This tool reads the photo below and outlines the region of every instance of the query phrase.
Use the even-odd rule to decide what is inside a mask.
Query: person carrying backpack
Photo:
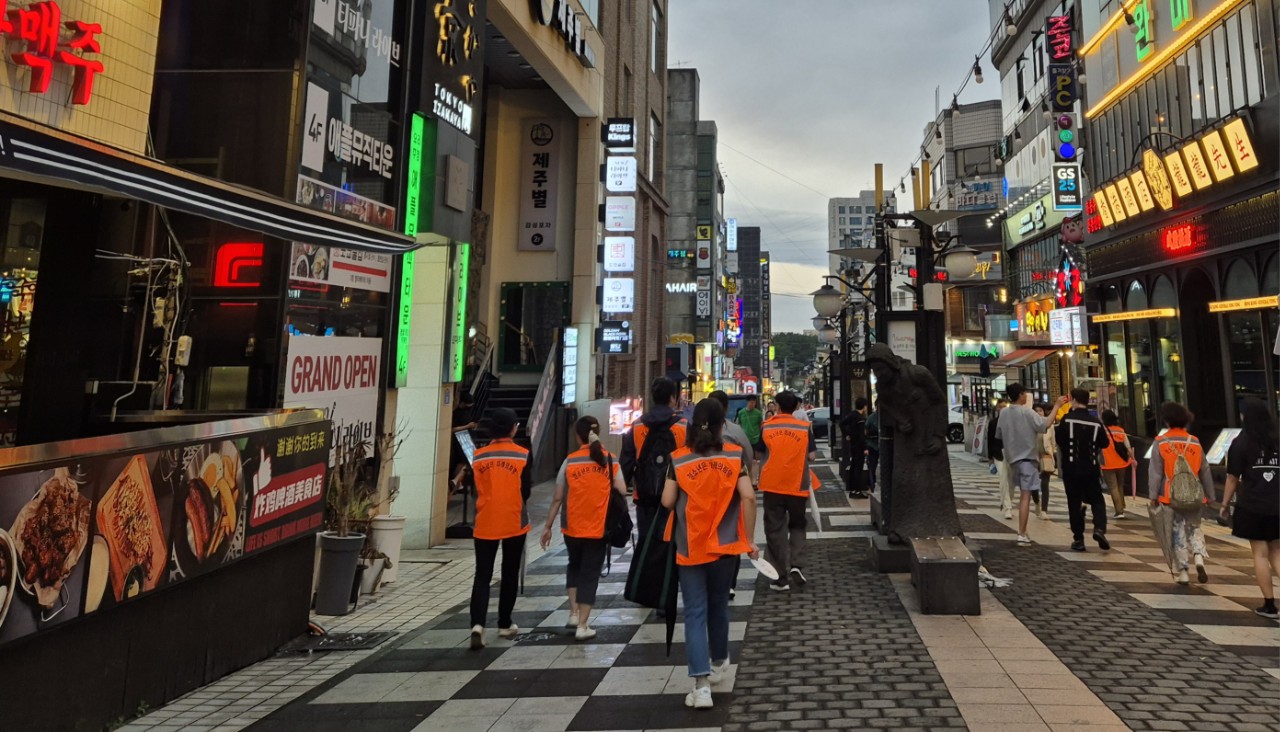
[[[567,456],[556,478],[556,488],[541,539],[541,545],[545,550],[550,545],[555,517],[559,514],[567,552],[566,583],[570,609],[569,622],[565,625],[574,629],[576,641],[584,641],[596,637],[596,632],[588,625],[608,547],[606,540],[607,521],[612,489],[625,496],[625,489],[618,466],[600,442],[599,435],[600,424],[595,417],[585,416],[577,420],[574,428],[580,445],[579,449]]]
[[[1176,581],[1180,584],[1189,584],[1188,570],[1193,560],[1199,583],[1209,581],[1204,561],[1208,554],[1201,524],[1203,506],[1214,500],[1214,488],[1209,464],[1199,440],[1186,431],[1195,416],[1184,406],[1175,402],[1164,402],[1159,412],[1168,430],[1156,439],[1152,449],[1148,481],[1150,504],[1153,508],[1162,504],[1173,510],[1173,545],[1179,574]]]
[[[1100,417],[1109,434],[1109,444],[1102,450],[1102,470],[1105,481],[1108,486],[1114,511],[1114,519],[1125,519],[1124,478],[1129,467],[1133,464],[1131,444],[1122,426],[1120,426],[1118,415],[1113,410],[1105,410]]]
[[[1101,450],[1110,443],[1110,436],[1102,424],[1089,411],[1089,392],[1078,387],[1071,391],[1070,409],[1056,428],[1055,438],[1061,452],[1059,467],[1067,500],[1070,526],[1073,534],[1072,551],[1085,552],[1084,533],[1084,507],[1087,503],[1091,507],[1094,530],[1092,536],[1102,550],[1110,550],[1110,544],[1106,537],[1107,517],[1105,500],[1102,494],[1102,480],[1099,456]]]
[[[624,482],[632,488],[636,511],[636,526],[638,541],[634,552],[639,555],[641,547],[659,510],[661,497],[666,481],[669,457],[679,446],[685,444],[686,422],[673,408],[677,388],[674,382],[665,378],[657,378],[651,386],[651,405],[623,439],[619,460]]]

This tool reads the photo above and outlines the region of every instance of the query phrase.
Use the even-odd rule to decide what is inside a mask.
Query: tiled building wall
[[[150,111],[160,13],[161,0],[60,0],[61,23],[80,21],[102,25],[102,33],[96,36],[102,53],[85,53],[83,58],[101,61],[105,70],[94,77],[92,97],[86,105],[71,105],[74,70],[67,65],[55,62],[52,80],[46,94],[29,92],[32,70],[14,61],[11,55],[27,51],[27,43],[8,35],[0,37],[0,110],[135,153],[145,154],[147,125]],[[64,50],[73,33],[61,25],[58,50]],[[9,10],[28,10],[33,3],[10,3]]]

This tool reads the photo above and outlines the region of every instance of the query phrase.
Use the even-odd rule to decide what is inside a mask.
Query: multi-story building
[[[875,191],[861,191],[857,197],[845,197],[829,199],[827,216],[828,224],[828,250],[860,246],[871,247],[875,245],[874,239]],[[830,255],[830,269],[834,272],[841,273],[859,264],[857,260],[852,260]]]
[[[925,129],[922,154],[930,163],[930,209],[963,212],[959,217],[935,228],[945,236],[957,235],[965,245],[978,250],[978,267],[971,276],[959,279],[944,273],[947,338],[946,353],[949,374],[974,378],[949,378],[952,401],[960,404],[967,395],[974,404],[990,385],[981,375],[981,358],[988,358],[988,364],[1011,350],[1010,332],[993,326],[1007,321],[997,316],[1010,312],[1003,270],[1004,256],[1002,230],[987,222],[1004,204],[1002,178],[997,153],[1001,138],[1001,101],[995,100],[959,105],[943,110]],[[994,373],[996,388],[1002,386],[1002,373]]]
[[[740,379],[745,375],[759,380],[764,372],[763,345],[769,339],[764,327],[764,301],[762,285],[763,275],[760,227],[739,226],[737,230],[739,271],[739,281],[743,303],[742,332],[742,346],[735,360],[735,369]]]
[[[1279,4],[1273,0],[1192,0],[1170,4],[1142,0],[1128,4],[1133,29],[1114,3],[1085,0],[1079,7],[1074,40],[1088,76],[1082,107],[1086,171],[1091,182],[1085,215],[1089,299],[1097,303],[1090,325],[1101,363],[1100,404],[1116,410],[1129,431],[1150,438],[1160,429],[1158,410],[1164,400],[1186,403],[1196,416],[1192,429],[1207,446],[1239,425],[1240,401],[1250,397],[1267,402],[1274,413],[1280,393],[1277,295],[1280,291],[1280,175],[1280,63],[1277,58]]]
[[[664,304],[668,298],[665,285],[668,204],[664,194],[666,147],[665,127],[667,98],[665,65],[667,0],[646,3],[602,3],[600,9],[601,33],[606,45],[606,59],[603,66],[606,77],[605,117],[633,125],[637,163],[635,232],[631,235],[634,251],[635,308],[631,318],[631,353],[607,356],[608,363],[603,365],[607,395],[643,395],[654,378],[663,375]]]
[[[715,122],[699,119],[699,77],[696,69],[670,69],[668,73],[667,176],[667,194],[670,205],[666,259],[666,291],[665,316],[668,342],[688,344],[691,348],[689,369],[697,376],[688,386],[694,396],[706,392],[724,366],[717,367],[715,358],[724,340],[724,315],[728,304],[723,280],[727,239],[727,229],[723,213],[724,180],[719,168],[717,154],[717,131]]]

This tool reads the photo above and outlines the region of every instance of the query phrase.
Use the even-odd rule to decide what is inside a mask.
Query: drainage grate
[[[323,636],[304,636],[296,639],[280,649],[280,653],[287,654],[295,654],[319,652],[360,650],[374,648],[392,637],[395,633],[382,631],[366,633],[333,633]]]

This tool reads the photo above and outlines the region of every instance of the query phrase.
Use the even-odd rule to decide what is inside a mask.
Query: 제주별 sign
[[[634,278],[609,278],[604,280],[602,287],[602,310],[606,313],[631,313],[634,308]]]
[[[523,146],[521,170],[521,193],[517,251],[556,251],[556,230],[560,158],[560,139],[558,123],[553,120],[534,120],[529,123]]]

